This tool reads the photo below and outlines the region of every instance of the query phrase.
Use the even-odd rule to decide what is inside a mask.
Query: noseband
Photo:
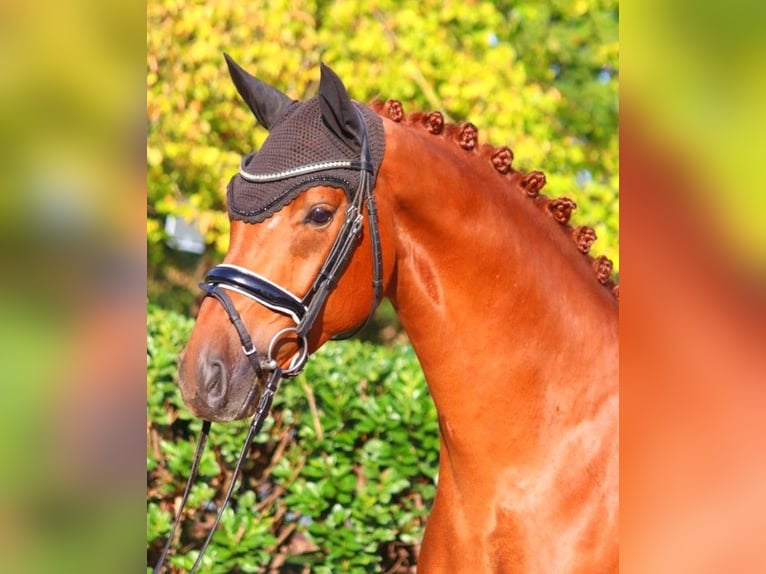
[[[280,181],[300,175],[329,171],[336,169],[353,169],[361,172],[358,188],[351,193],[343,224],[310,289],[302,298],[255,272],[236,265],[220,264],[209,271],[200,286],[205,291],[205,297],[212,297],[222,305],[239,336],[243,351],[253,368],[256,378],[239,411],[239,416],[246,410],[258,391],[258,381],[267,375],[267,379],[223,502],[216,518],[190,572],[196,572],[231,496],[239,471],[253,438],[260,430],[267,415],[281,379],[294,377],[301,373],[308,359],[308,336],[329,295],[336,285],[346,267],[357,244],[363,227],[365,201],[368,213],[373,267],[373,299],[367,319],[352,331],[338,335],[334,339],[349,338],[368,322],[382,298],[382,256],[376,208],[373,195],[374,169],[370,154],[369,136],[363,115],[355,105],[354,110],[359,118],[362,129],[361,155],[359,161],[341,160],[310,164],[277,173],[258,175],[248,173],[245,168],[254,154],[250,154],[241,161],[239,176],[254,183]],[[236,292],[277,313],[289,316],[296,325],[281,330],[273,336],[265,353],[260,356],[241,318],[227,291]],[[159,560],[153,574],[160,574],[197,470],[210,427],[210,421],[204,421],[188,480],[175,519]],[[279,341],[291,336],[297,337],[299,349],[284,369],[279,366],[275,356]]]

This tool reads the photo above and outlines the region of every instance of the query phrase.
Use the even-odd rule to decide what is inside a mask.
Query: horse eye
[[[320,206],[316,206],[311,209],[304,222],[317,226],[323,226],[328,224],[332,219],[334,215],[334,212],[326,207]]]

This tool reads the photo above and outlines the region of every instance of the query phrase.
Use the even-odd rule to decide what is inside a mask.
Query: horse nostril
[[[222,361],[217,359],[203,364],[203,375],[204,387],[206,394],[206,401],[210,407],[215,408],[221,405],[226,395],[228,379],[227,381],[226,369]]]

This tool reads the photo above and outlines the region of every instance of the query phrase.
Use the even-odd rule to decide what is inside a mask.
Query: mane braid
[[[572,240],[579,252],[586,258],[599,282],[607,288],[617,301],[619,301],[619,285],[612,278],[613,264],[611,260],[603,255],[596,257],[589,254],[590,249],[597,238],[595,231],[592,227],[584,226],[572,227],[569,223],[572,213],[578,207],[572,199],[565,197],[551,199],[540,193],[546,183],[546,178],[543,172],[535,170],[525,173],[513,168],[514,152],[507,146],[496,147],[489,144],[479,144],[477,127],[470,122],[446,123],[443,114],[437,111],[429,112],[413,112],[406,114],[400,101],[375,99],[370,104],[371,109],[381,116],[397,123],[402,123],[414,129],[423,129],[433,135],[453,142],[469,153],[474,153],[490,163],[499,174],[507,177],[514,176],[521,190],[552,218]]]

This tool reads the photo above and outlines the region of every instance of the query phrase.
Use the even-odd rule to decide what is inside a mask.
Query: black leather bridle
[[[356,190],[346,190],[350,196],[343,224],[311,287],[302,298],[255,272],[235,265],[221,264],[211,269],[200,286],[205,291],[205,297],[213,297],[222,305],[239,336],[243,351],[253,368],[256,378],[243,403],[238,414],[246,410],[258,391],[258,380],[267,377],[243,447],[238,458],[233,477],[217,516],[190,572],[196,572],[233,491],[240,468],[254,436],[259,432],[268,413],[281,379],[295,377],[303,370],[308,359],[308,336],[318,316],[345,269],[357,244],[363,227],[365,202],[368,214],[373,266],[373,299],[367,319],[358,327],[333,338],[340,339],[350,337],[365,325],[376,309],[382,297],[382,253],[377,215],[373,192],[375,172],[370,155],[369,137],[362,113],[355,107],[362,129],[360,160],[341,160],[305,165],[278,173],[258,175],[248,173],[245,169],[253,154],[246,156],[240,166],[240,176],[254,183],[279,181],[297,176],[340,169],[354,169],[360,171],[360,181]],[[281,330],[273,336],[265,355],[260,356],[240,316],[227,291],[239,293],[273,311],[290,317],[296,325]],[[204,421],[188,481],[172,527],[158,562],[154,569],[154,574],[160,573],[185,505],[207,438],[211,423]],[[292,334],[298,339],[298,350],[285,370],[279,366],[274,355],[279,341]]]
[[[382,258],[376,210],[373,192],[374,169],[370,156],[369,140],[362,113],[354,107],[363,128],[360,161],[343,160],[324,162],[302,166],[274,174],[249,174],[245,168],[253,154],[245,157],[240,166],[240,176],[249,181],[257,183],[273,182],[304,175],[342,168],[360,170],[360,181],[357,190],[347,190],[350,197],[343,224],[329,253],[305,296],[301,297],[255,272],[235,265],[221,264],[210,270],[200,285],[207,296],[212,296],[222,304],[238,333],[245,353],[259,378],[265,372],[274,370],[276,363],[273,353],[279,340],[292,333],[297,337],[299,348],[287,368],[282,370],[282,378],[296,377],[304,368],[308,357],[307,338],[330,293],[336,285],[351,257],[363,227],[365,201],[367,206],[373,263],[373,299],[367,319],[358,328],[335,338],[347,338],[359,330],[369,319],[382,298]],[[225,291],[233,291],[251,299],[275,312],[289,316],[296,326],[286,328],[274,335],[265,356],[260,357],[236,310]]]

